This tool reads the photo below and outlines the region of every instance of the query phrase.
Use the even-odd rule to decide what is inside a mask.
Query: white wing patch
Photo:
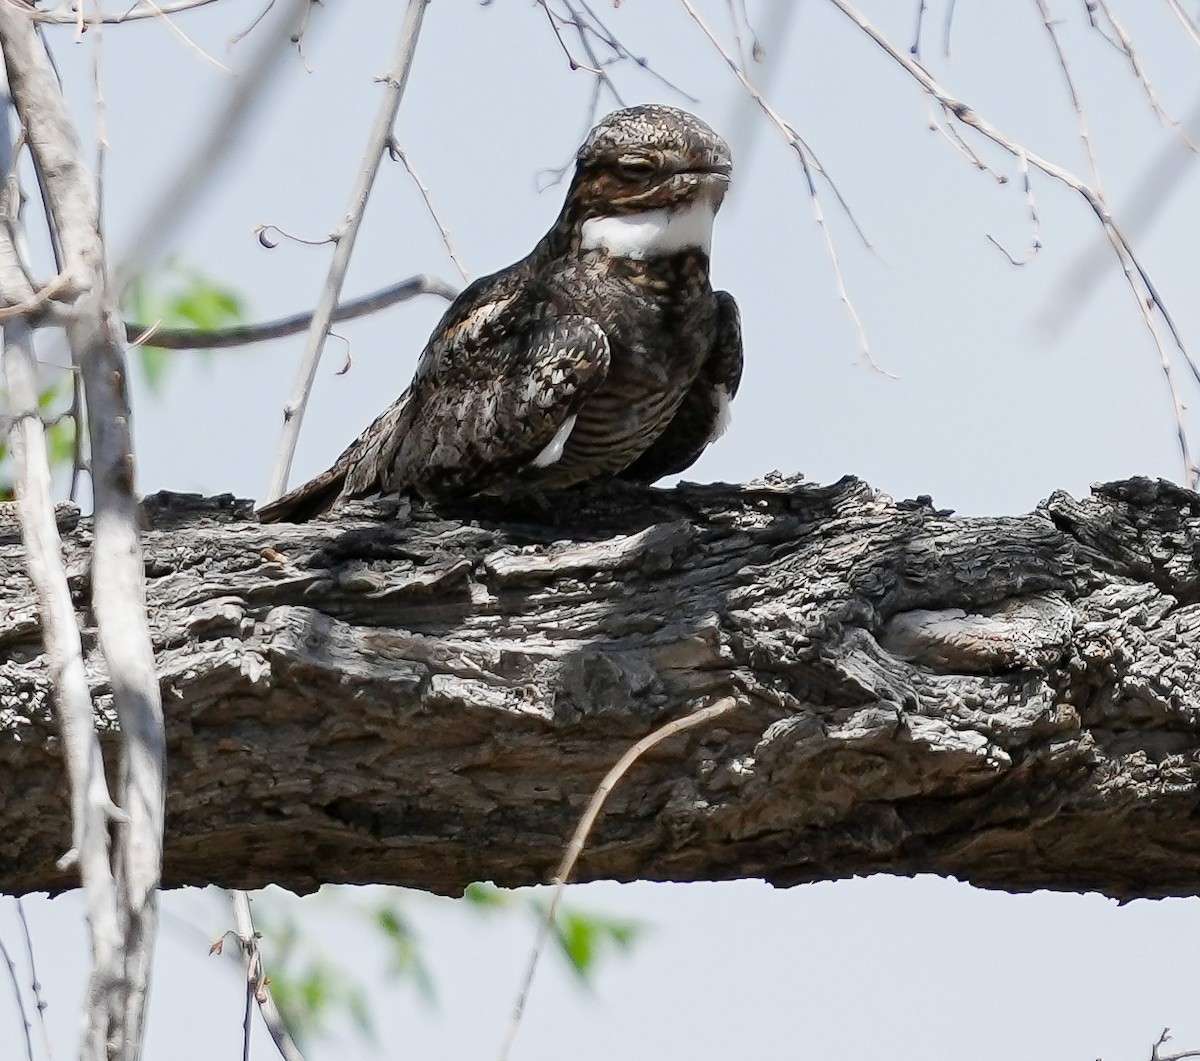
[[[672,255],[690,249],[698,249],[710,254],[715,209],[709,198],[701,198],[691,205],[674,209],[661,208],[627,215],[590,218],[582,226],[582,250],[601,249],[616,257],[640,260],[653,257]]]
[[[576,423],[577,414],[572,414],[561,425],[551,440],[531,462],[534,467],[545,468],[557,462],[562,456],[565,444]]]
[[[717,385],[713,391],[713,400],[717,415],[711,432],[708,439],[709,443],[714,442],[724,434],[730,425],[732,420],[731,401],[728,390],[724,385]]]

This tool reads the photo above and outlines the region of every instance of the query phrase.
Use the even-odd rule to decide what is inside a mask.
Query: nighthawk
[[[333,468],[260,510],[263,521],[305,520],[347,499],[378,493],[410,492],[432,498],[556,490],[617,478],[646,484],[687,468],[724,429],[743,368],[739,316],[733,296],[709,286],[709,256],[714,218],[729,185],[732,169],[728,146],[708,125],[689,113],[668,106],[646,105],[615,111],[595,126],[577,154],[575,173],[559,218],[526,259],[469,285],[445,313],[421,355],[412,384],[341,456]]]

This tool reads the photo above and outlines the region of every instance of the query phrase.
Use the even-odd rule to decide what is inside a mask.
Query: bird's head
[[[621,257],[650,258],[694,250],[709,251],[713,218],[727,190],[733,169],[729,146],[708,125],[690,113],[665,105],[644,105],[617,111],[602,119],[579,149],[575,173],[564,212],[585,251],[599,249]]]

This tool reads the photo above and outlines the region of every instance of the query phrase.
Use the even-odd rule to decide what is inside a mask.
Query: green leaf
[[[166,328],[194,328],[198,330],[211,330],[244,322],[247,312],[245,302],[237,292],[223,286],[197,269],[171,261],[151,280],[139,276],[131,283],[123,310],[127,316],[150,327],[156,324]],[[168,371],[177,354],[151,345],[138,347],[137,363],[142,377],[151,393],[160,393]]]
[[[462,897],[463,901],[469,905],[482,910],[494,910],[510,905],[512,898],[511,894],[487,882],[473,882],[467,886]]]
[[[635,922],[606,918],[599,915],[561,908],[552,927],[552,937],[569,967],[583,984],[590,984],[601,956],[612,949],[623,951],[630,949],[642,930],[642,926]],[[545,916],[545,906],[536,902],[533,907],[540,918]]]

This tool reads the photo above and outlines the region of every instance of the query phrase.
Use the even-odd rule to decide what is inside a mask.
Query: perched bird
[[[345,451],[331,469],[259,510],[263,521],[305,520],[346,499],[405,490],[433,498],[555,490],[617,478],[647,483],[687,468],[724,429],[742,370],[740,322],[734,298],[709,286],[709,256],[714,218],[729,185],[732,168],[728,146],[708,125],[689,113],[668,106],[646,105],[615,111],[596,125],[580,149],[566,200],[556,223],[524,260],[467,286],[446,312],[423,351],[410,387]]]

